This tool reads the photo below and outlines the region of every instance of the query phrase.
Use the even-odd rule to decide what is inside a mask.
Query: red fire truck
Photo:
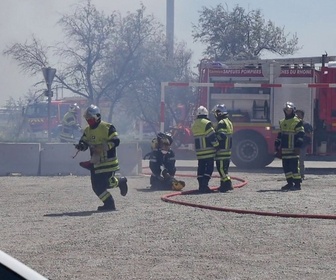
[[[48,128],[48,101],[37,101],[29,103],[24,109],[23,112],[23,123],[22,130],[26,130],[27,133],[34,134],[38,138],[43,138],[43,136],[47,136]],[[50,104],[50,130],[53,138],[58,138],[58,130],[61,123],[63,117],[68,110],[70,105],[77,103],[81,108],[81,103],[85,100],[73,98],[65,98],[67,99],[52,100]],[[81,113],[79,112],[78,117],[79,119],[79,123],[81,123]]]
[[[164,100],[164,89],[168,86],[195,86],[199,88],[199,104],[207,107],[210,111],[215,105],[224,103],[228,109],[230,117],[234,124],[232,160],[236,166],[244,168],[254,168],[263,167],[271,163],[274,158],[274,142],[279,126],[279,120],[284,117],[283,104],[287,101],[295,102],[296,108],[305,110],[305,120],[311,123],[314,129],[312,144],[309,150],[310,155],[321,156],[333,155],[336,151],[336,58],[323,55],[319,57],[241,61],[216,62],[208,60],[202,60],[199,65],[199,83],[163,83],[161,100]]]

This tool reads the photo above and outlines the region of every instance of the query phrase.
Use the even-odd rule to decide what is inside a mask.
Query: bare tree
[[[54,80],[54,84],[70,91],[88,100],[88,102],[97,104],[108,101],[110,105],[108,118],[110,122],[115,106],[122,109],[122,103],[126,102],[136,109],[130,113],[144,116],[149,112],[158,112],[160,101],[160,82],[167,80],[185,80],[189,78],[191,52],[184,47],[177,47],[176,56],[173,61],[167,61],[167,52],[166,39],[163,27],[152,15],[146,15],[146,8],[141,4],[139,9],[132,13],[128,12],[126,16],[122,16],[119,12],[115,11],[108,15],[98,11],[94,5],[89,0],[83,5],[78,5],[73,13],[63,15],[58,23],[63,29],[64,39],[54,46],[45,47],[33,36],[31,45],[27,43],[22,44],[17,43],[9,47],[4,51],[5,55],[12,56],[19,64],[22,70],[33,75],[41,74],[41,68],[49,66],[49,51],[58,62],[54,66],[57,70]],[[138,100],[145,100],[143,104]]]

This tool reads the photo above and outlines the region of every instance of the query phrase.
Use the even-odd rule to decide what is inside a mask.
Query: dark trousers
[[[110,181],[114,174],[114,172],[108,172],[96,174],[92,171],[91,172],[91,183],[93,191],[104,204],[113,205],[114,207],[114,200],[111,194],[107,189],[110,188]]]
[[[216,160],[216,167],[219,174],[222,182],[229,181],[230,179],[229,174],[228,176],[228,171],[230,163],[230,159],[225,159],[221,160]]]
[[[301,183],[301,177],[299,167],[299,158],[297,157],[293,158],[283,158],[282,161],[283,171],[284,171],[287,182],[291,184],[293,183],[296,184]]]
[[[206,159],[198,159],[197,179],[199,183],[199,188],[204,188],[208,187],[208,183],[211,177],[214,170],[214,158],[208,158]]]

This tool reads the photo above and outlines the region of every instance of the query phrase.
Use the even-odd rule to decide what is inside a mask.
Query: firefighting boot
[[[115,211],[116,209],[115,205],[114,200],[111,195],[111,197],[104,202],[104,205],[98,207],[97,210],[98,211]]]
[[[294,179],[291,178],[287,179],[287,184],[281,188],[281,191],[289,191],[292,187],[293,189],[293,180]]]
[[[231,180],[226,180],[228,181],[221,181],[220,183],[219,192],[223,192],[223,193],[228,191],[233,190],[232,184]]]
[[[210,193],[213,191],[209,188],[208,184],[209,180],[209,178],[208,178],[202,177],[204,178],[198,178],[199,186],[199,192],[202,193]]]
[[[162,183],[163,182],[159,180],[156,176],[152,175],[151,174],[150,181],[150,189],[153,190],[159,190],[161,187]]]
[[[301,180],[294,180],[294,185],[289,189],[292,191],[296,191],[301,190]]]
[[[120,194],[123,196],[127,196],[126,195],[128,191],[127,178],[125,177],[120,177],[118,180],[118,185],[120,190]]]

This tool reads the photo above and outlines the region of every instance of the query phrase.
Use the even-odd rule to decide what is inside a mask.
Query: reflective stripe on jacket
[[[301,120],[295,116],[292,118],[284,119],[280,120],[279,125],[280,123],[280,132],[278,138],[280,138],[281,142],[281,146],[282,156],[284,158],[293,158],[298,157],[297,153],[295,153],[295,149],[301,147],[296,143],[300,142],[302,145],[303,141],[304,133],[304,129],[303,124]]]
[[[195,148],[197,159],[203,159],[212,158],[215,156],[216,150],[219,145],[219,143],[216,137],[215,131],[213,126],[210,120],[206,118],[197,118],[194,122],[191,128],[194,138]]]
[[[227,118],[224,118],[218,122],[216,129],[216,135],[219,142],[219,148],[217,151],[215,158],[217,160],[229,159],[231,157],[232,139],[233,129],[233,125],[231,121]]]
[[[83,142],[87,143],[90,149],[90,153],[93,158],[94,156],[94,149],[98,146],[103,147],[102,151],[98,154],[98,158],[97,162],[94,162],[94,171],[96,174],[101,173],[120,170],[116,152],[116,148],[120,142],[117,132],[114,126],[106,122],[101,121],[97,127],[93,129],[89,127],[85,128],[83,135],[81,139]]]

